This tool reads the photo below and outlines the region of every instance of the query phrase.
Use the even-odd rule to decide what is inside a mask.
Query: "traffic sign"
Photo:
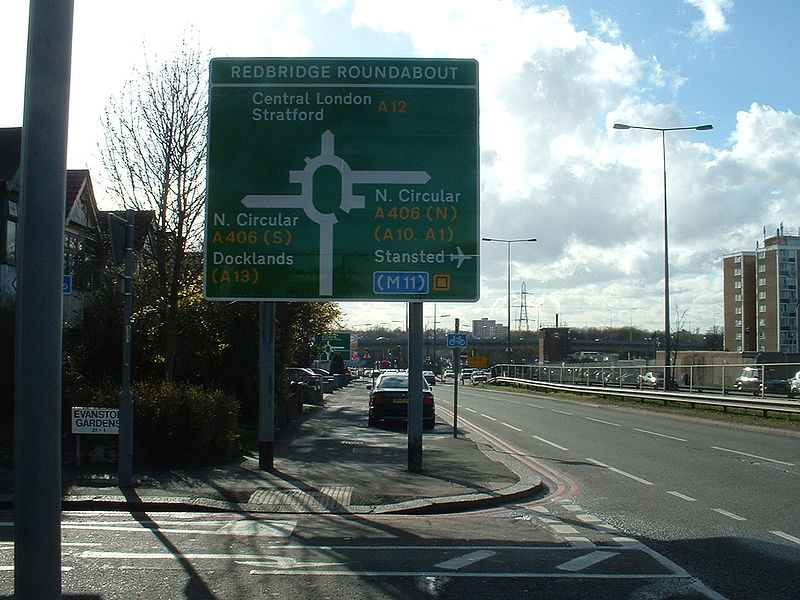
[[[464,348],[468,346],[468,337],[466,333],[447,333],[447,348]]]
[[[210,64],[208,163],[205,247],[205,292],[208,299],[307,300],[473,301],[479,297],[478,65],[475,60],[381,59],[320,59],[216,58]]]

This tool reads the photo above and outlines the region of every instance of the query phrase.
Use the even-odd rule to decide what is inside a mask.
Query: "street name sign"
[[[479,295],[478,64],[470,59],[214,58],[210,65],[207,195],[205,241],[205,294],[208,299],[255,300],[476,301]]]

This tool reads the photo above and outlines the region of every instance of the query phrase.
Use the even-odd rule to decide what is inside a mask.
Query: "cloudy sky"
[[[152,1],[75,0],[75,14],[68,167],[99,171],[100,116],[107,101],[149,56],[169,56],[189,30],[210,56],[312,56],[474,58],[480,63],[481,234],[488,237],[539,239],[537,243],[512,245],[512,318],[517,321],[523,281],[530,329],[553,323],[556,312],[565,325],[635,326],[663,330],[663,200],[661,138],[659,132],[612,130],[614,122],[657,127],[713,125],[713,131],[672,132],[667,135],[671,299],[673,310],[685,313],[687,326],[704,331],[722,322],[721,257],[728,252],[751,248],[783,224],[786,232],[797,233],[800,222],[800,70],[792,66],[797,55],[800,5],[796,0],[568,0],[562,3],[513,0],[229,0],[225,3],[190,0]],[[0,128],[21,125],[28,1],[3,0],[0,51],[5,66],[0,102]],[[485,317],[506,323],[506,245],[486,242],[482,246],[481,300],[474,304],[438,304],[436,310],[445,325]],[[404,304],[346,303],[346,324],[404,327]],[[101,189],[98,200],[104,209],[117,206]],[[425,317],[433,317],[433,305],[426,305]]]

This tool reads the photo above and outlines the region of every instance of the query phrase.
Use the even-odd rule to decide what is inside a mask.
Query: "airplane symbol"
[[[457,246],[457,254],[450,253],[450,258],[451,262],[457,260],[458,262],[456,269],[460,268],[465,260],[471,259],[474,257],[471,255],[465,255],[460,247],[461,246]]]

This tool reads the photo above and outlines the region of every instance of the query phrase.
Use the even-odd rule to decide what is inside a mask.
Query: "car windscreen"
[[[408,390],[408,375],[393,375],[383,375],[377,382],[375,388],[378,389],[393,389]],[[430,389],[423,377],[422,389],[426,391]]]

